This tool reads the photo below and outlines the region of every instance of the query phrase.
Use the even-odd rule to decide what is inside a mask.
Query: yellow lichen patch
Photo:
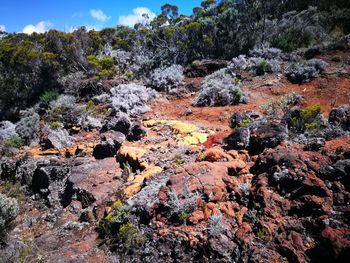
[[[153,166],[155,167],[150,167],[145,170],[140,174],[134,177],[130,185],[125,189],[124,188],[124,193],[127,198],[129,198],[133,196],[141,190],[141,187],[144,181],[151,178],[158,173],[162,172],[162,168],[157,166]]]
[[[150,121],[145,121],[144,124],[145,127],[154,127],[158,125],[169,125],[173,131],[177,134],[185,135],[193,132],[198,131],[198,127],[192,124],[186,123],[181,121],[173,120],[148,120]]]
[[[117,155],[131,164],[138,164],[139,167],[143,169],[146,169],[148,166],[149,165],[145,162],[140,162],[140,160],[145,153],[147,153],[148,150],[144,148],[138,147],[129,146],[125,146],[123,145],[120,149]]]
[[[145,127],[155,127],[158,125],[169,125],[173,132],[177,134],[180,138],[180,143],[187,145],[197,145],[205,142],[207,139],[209,135],[208,133],[201,132],[199,128],[195,125],[188,123],[180,121],[174,120],[151,120],[144,122]]]
[[[187,136],[186,136],[182,139],[182,143],[186,145],[196,145],[201,144],[207,141],[207,139],[209,135],[205,133],[195,132],[191,134]]]
[[[172,121],[170,124],[173,131],[177,134],[185,135],[186,134],[190,134],[195,132],[198,131],[198,127],[192,124],[190,124],[178,121]]]

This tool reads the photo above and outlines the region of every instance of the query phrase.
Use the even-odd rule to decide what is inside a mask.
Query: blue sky
[[[20,0],[12,0],[10,1],[0,0],[0,30],[6,29],[7,32],[25,32],[27,33],[44,31],[50,28],[54,28],[59,30],[68,31],[80,26],[85,26],[98,29],[106,27],[113,27],[119,24],[130,24],[139,19],[141,13],[148,12],[150,17],[160,13],[160,7],[165,3],[175,4],[179,7],[180,13],[189,14],[192,12],[192,8],[200,5],[201,0],[151,0],[147,1],[135,0],[74,0],[32,0],[28,1]],[[147,8],[149,9],[140,9],[140,7]]]

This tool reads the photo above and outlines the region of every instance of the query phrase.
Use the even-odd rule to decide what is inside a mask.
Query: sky
[[[29,34],[36,32],[41,33],[51,29],[55,29],[69,32],[81,26],[85,26],[89,29],[101,29],[107,27],[114,27],[118,25],[124,25],[131,26],[142,19],[142,14],[147,13],[151,18],[160,13],[160,8],[163,4],[168,3],[179,6],[179,12],[183,14],[192,14],[192,7],[199,6],[202,0],[150,0],[146,1],[136,0],[53,0],[32,0],[28,1],[24,0],[0,0],[0,31],[13,32],[21,32]]]

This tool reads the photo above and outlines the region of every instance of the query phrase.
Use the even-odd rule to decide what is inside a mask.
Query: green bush
[[[314,122],[315,118],[318,116],[321,111],[321,108],[319,104],[315,104],[317,105],[310,106],[301,111],[301,117],[304,121],[304,122],[309,124],[313,122]]]
[[[128,250],[130,250],[134,248],[139,248],[144,244],[145,240],[143,236],[141,234],[139,230],[135,225],[131,223],[126,223],[128,224],[124,224],[119,228],[118,237],[123,243],[124,247]]]
[[[285,52],[291,52],[301,47],[306,47],[310,45],[312,41],[312,37],[310,34],[306,33],[301,30],[297,29],[289,29],[287,31],[277,35],[273,37],[273,38],[271,42],[272,47],[278,48]]]
[[[11,137],[6,141],[6,146],[16,148],[18,149],[24,146],[25,144],[25,140],[22,138],[16,135],[15,135]]]
[[[144,242],[144,238],[141,234],[138,228],[132,223],[130,211],[128,207],[123,205],[121,201],[119,200],[114,203],[112,207],[112,211],[104,218],[100,224],[100,229],[102,232],[106,241],[108,245],[122,244],[124,249],[128,250],[132,250],[134,248],[138,248],[142,246]]]
[[[58,129],[63,127],[63,126],[60,122],[56,121],[52,121],[54,122],[50,122],[50,127],[53,129]]]
[[[96,113],[96,107],[95,103],[91,100],[89,100],[85,106],[84,108],[84,112],[90,115],[96,115],[97,111]]]
[[[40,97],[40,102],[45,105],[48,106],[50,102],[56,100],[58,96],[58,93],[57,92],[52,90],[47,90],[49,91],[45,91]]]

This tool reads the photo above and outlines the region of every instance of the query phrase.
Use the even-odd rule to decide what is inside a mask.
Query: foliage
[[[276,48],[278,48],[284,51],[285,52],[291,52],[301,47],[308,47],[312,40],[312,36],[310,34],[306,33],[299,29],[296,29],[292,28],[275,36],[272,40],[271,45]]]
[[[94,79],[98,80],[103,79],[108,79],[112,77],[117,73],[117,69],[115,65],[114,66],[114,62],[113,58],[109,57],[105,57],[99,58],[93,55],[88,55],[87,58],[88,66],[89,64],[92,68],[93,74],[95,74]]]
[[[62,124],[61,123],[57,121],[52,121],[54,122],[50,122],[50,127],[55,130],[61,128],[62,128]]]
[[[208,230],[208,235],[212,237],[215,237],[221,234],[224,230],[223,220],[223,216],[220,214],[218,215],[214,215],[210,216],[208,223],[207,232]]]
[[[2,121],[4,122],[0,122],[0,140],[5,140],[13,136],[16,136],[17,134],[15,130],[16,126],[16,125],[9,121]]]
[[[272,238],[267,229],[265,228],[260,228],[257,233],[257,237],[261,240],[265,242],[267,242],[271,240]]]
[[[52,90],[47,90],[49,91],[45,91],[40,97],[40,101],[43,105],[48,106],[50,102],[56,100],[58,96],[58,93],[57,92]]]
[[[256,51],[251,53],[256,54],[260,54],[266,57],[272,57],[276,55],[277,58],[271,58],[271,59],[260,57],[251,57],[247,58],[245,55],[241,55],[232,59],[231,64],[228,66],[233,70],[249,71],[256,75],[263,75],[266,73],[275,73],[279,72],[281,67],[281,63],[279,59],[277,54],[273,54],[263,53],[265,51]]]
[[[184,220],[185,222],[184,217],[189,217],[189,215],[193,213],[197,208],[198,207],[197,202],[197,200],[201,197],[196,193],[191,193],[188,188],[187,184],[185,182],[183,190],[183,193],[179,195],[178,193],[172,191],[168,193],[168,199],[167,204],[166,204],[170,211],[170,216],[175,216],[175,217],[183,222]]]
[[[29,144],[34,137],[38,129],[40,117],[37,113],[33,112],[33,110],[28,110],[23,113],[23,117],[21,119],[17,124],[16,122],[16,132],[19,136],[20,137],[25,140],[26,144]]]
[[[19,212],[19,207],[17,202],[16,199],[7,197],[6,195],[0,193],[0,233],[4,231],[8,224],[18,216]]]
[[[118,237],[123,243],[123,246],[128,250],[130,250],[136,248],[142,247],[145,241],[144,237],[141,234],[139,230],[135,225],[131,223],[126,223],[128,224],[124,224],[119,228]]]
[[[110,100],[112,106],[115,112],[124,112],[130,115],[137,115],[149,111],[149,107],[146,104],[148,101],[157,97],[157,92],[149,88],[135,84],[131,83],[132,84],[122,84],[118,86],[111,89],[110,91],[111,95]]]
[[[185,162],[181,157],[177,155],[176,157],[175,155],[175,164],[179,166],[185,163]]]
[[[206,77],[201,86],[201,89],[199,94],[192,104],[195,106],[222,106],[233,105],[238,104],[245,101],[244,95],[235,79],[235,75],[231,73],[228,69],[221,69]]]
[[[15,135],[11,136],[11,137],[7,139],[5,144],[9,147],[17,148],[18,149],[24,146],[25,144],[25,140],[20,137],[16,135]]]
[[[312,59],[303,63],[293,64],[288,68],[286,69],[285,74],[287,77],[292,83],[299,84],[308,82],[318,77],[320,73],[323,73],[328,66],[328,63],[327,63],[320,59]]]
[[[85,105],[83,110],[86,114],[91,115],[96,115],[96,109],[97,111],[95,103],[91,100],[89,100],[86,105]]]
[[[301,100],[302,100],[302,96],[296,93],[292,92],[287,94],[283,96],[278,100],[269,99],[271,100],[266,104],[260,107],[260,111],[265,114],[269,116],[276,117],[282,114],[284,114],[288,111],[290,107],[300,104]]]
[[[144,238],[141,234],[139,230],[131,221],[131,216],[129,207],[123,205],[121,200],[117,200],[112,207],[112,211],[101,221],[99,225],[100,229],[106,240],[108,244],[113,245],[118,243],[122,244],[124,248],[128,251],[142,246],[144,242]]]
[[[169,67],[164,67],[156,69],[151,75],[149,83],[150,85],[160,91],[166,91],[167,93],[171,93],[173,89],[175,89],[180,85],[184,78],[183,74],[183,70],[182,66],[178,65],[173,65]]]
[[[301,117],[304,121],[306,123],[310,123],[314,121],[317,116],[321,113],[321,108],[319,104],[317,104],[308,107],[301,111]]]

